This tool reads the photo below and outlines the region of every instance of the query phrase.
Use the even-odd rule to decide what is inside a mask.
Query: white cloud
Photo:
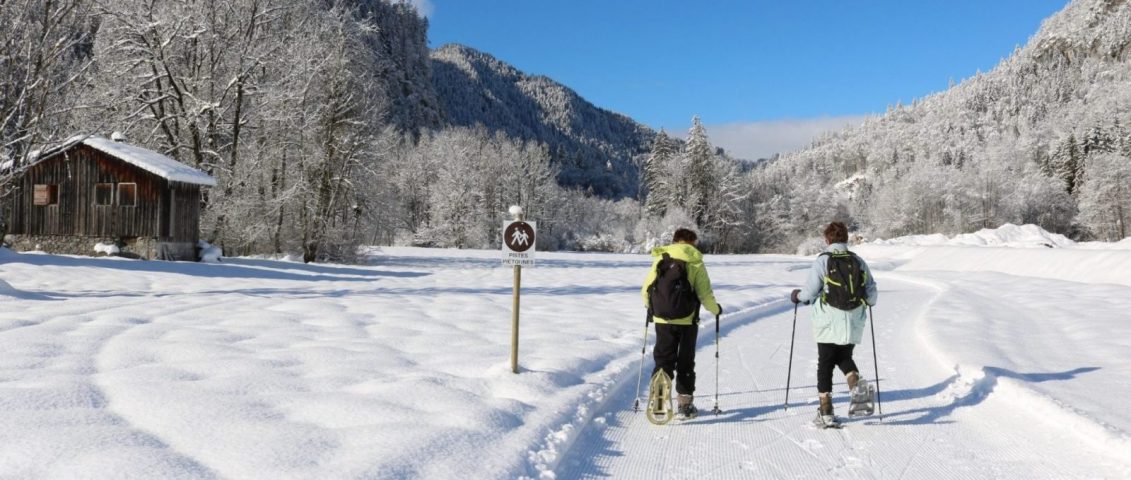
[[[745,123],[735,123],[712,125],[705,125],[711,144],[723,148],[733,157],[751,160],[769,157],[776,153],[784,153],[800,149],[807,146],[822,133],[844,129],[845,127],[862,123],[869,115],[857,115],[855,116],[825,117],[779,120]],[[687,138],[687,128],[668,134],[682,138]]]

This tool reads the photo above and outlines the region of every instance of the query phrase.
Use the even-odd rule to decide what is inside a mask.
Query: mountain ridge
[[[490,131],[501,131],[513,138],[547,143],[552,159],[560,169],[559,182],[565,186],[586,188],[601,196],[614,197],[635,196],[638,190],[638,167],[633,157],[647,152],[657,132],[625,115],[594,105],[570,88],[545,75],[530,75],[488,53],[464,45],[452,43],[431,50],[432,81],[448,124],[469,127],[481,125]]]

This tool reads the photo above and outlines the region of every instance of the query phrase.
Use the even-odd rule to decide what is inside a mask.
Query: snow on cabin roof
[[[69,149],[76,144],[83,144],[170,181],[207,186],[216,186],[216,181],[210,175],[157,152],[125,143],[114,141],[98,135],[76,135],[45,151],[36,150],[28,154],[30,166]],[[0,174],[9,171],[13,165],[13,160],[9,159],[0,163]]]
[[[117,142],[100,136],[88,136],[81,143],[107,154],[113,156],[142,169],[171,181],[206,186],[216,186],[216,181],[210,175],[157,152],[121,142]]]

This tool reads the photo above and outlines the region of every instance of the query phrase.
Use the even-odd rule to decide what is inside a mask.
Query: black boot
[[[693,395],[687,394],[679,394],[677,399],[678,401],[678,413],[679,419],[684,420],[696,418],[698,414],[698,411],[693,402]]]

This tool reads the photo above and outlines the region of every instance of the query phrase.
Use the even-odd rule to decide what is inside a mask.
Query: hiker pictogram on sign
[[[534,255],[536,251],[536,223],[518,220],[503,223],[502,239],[503,265],[534,267],[535,260]]]
[[[525,252],[533,247],[535,243],[536,235],[534,227],[529,223],[522,221],[515,221],[507,225],[504,231],[503,239],[507,249],[516,252]]]

